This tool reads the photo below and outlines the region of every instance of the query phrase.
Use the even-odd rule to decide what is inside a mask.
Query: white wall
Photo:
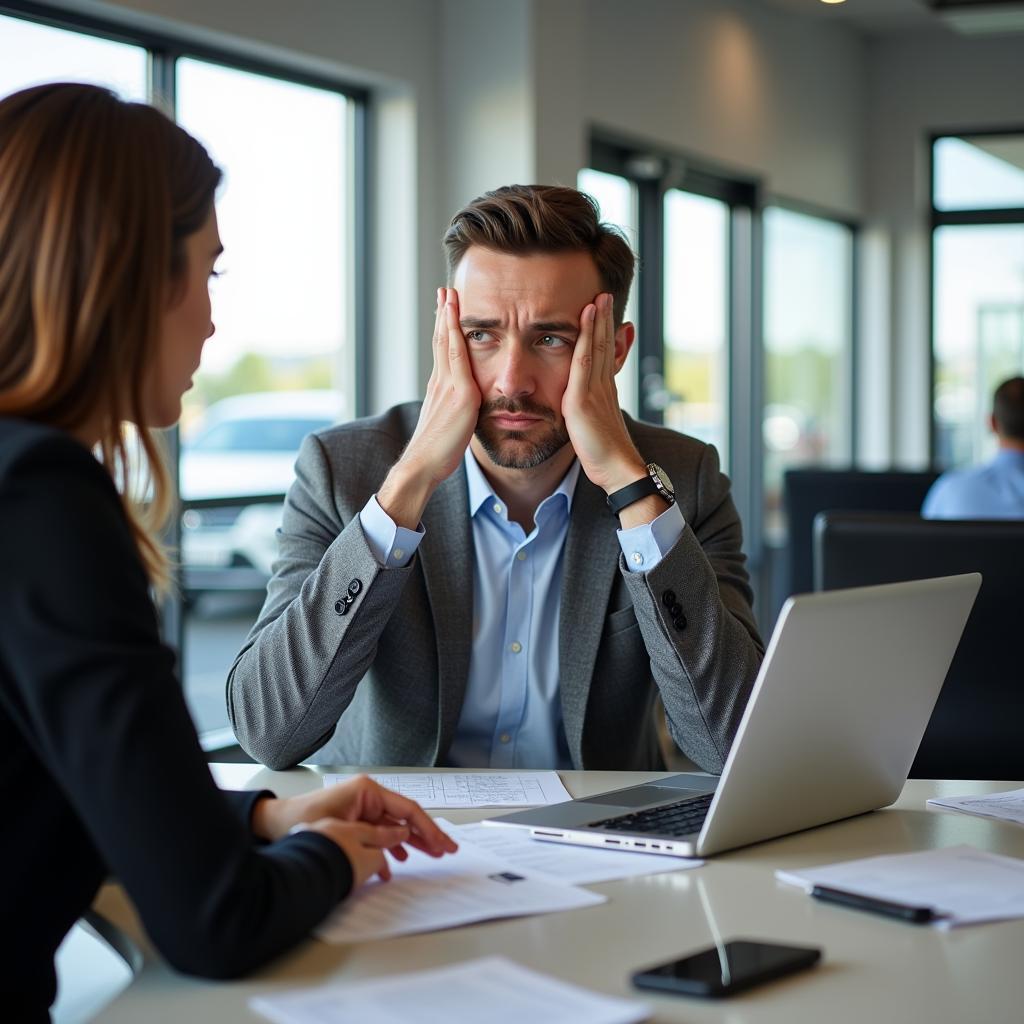
[[[864,210],[863,165],[865,90],[864,44],[859,37],[836,26],[797,18],[739,0],[591,0],[587,5],[585,119],[592,123],[636,135],[762,178],[770,193],[804,200],[840,214],[858,217]]]
[[[500,185],[530,179],[536,159],[532,119],[530,5],[504,0],[441,0],[442,44],[438,69],[441,84],[440,136],[443,143],[444,172],[441,193],[443,210],[448,217],[481,193]]]
[[[929,229],[928,132],[954,129],[1024,127],[1024,34],[995,37],[969,37],[940,31],[883,37],[871,43],[868,53],[868,137],[866,166],[869,216],[874,236],[888,257],[878,284],[887,314],[872,323],[879,336],[868,339],[870,344],[888,354],[888,398],[891,405],[890,452],[897,463],[919,467],[927,462],[930,414],[928,317]]]

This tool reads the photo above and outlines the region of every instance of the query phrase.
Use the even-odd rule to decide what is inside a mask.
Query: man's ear
[[[615,374],[620,371],[634,343],[636,334],[634,325],[630,322],[624,322],[616,331],[614,340],[615,354]]]
[[[990,414],[988,418],[989,427],[992,432],[998,436],[1000,436],[999,427],[994,414]]]

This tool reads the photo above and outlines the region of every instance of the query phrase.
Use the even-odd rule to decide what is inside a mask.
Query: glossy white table
[[[1024,827],[924,807],[928,796],[1000,791],[1021,786],[1019,782],[935,782],[911,781],[894,807],[716,857],[701,868],[593,886],[610,898],[606,904],[570,912],[500,921],[351,947],[329,946],[312,939],[261,972],[237,983],[209,982],[179,976],[152,950],[119,887],[107,886],[96,907],[141,947],[145,962],[134,983],[96,1018],[106,1022],[223,1022],[262,1020],[247,1009],[252,994],[401,972],[495,954],[597,991],[642,999],[653,1008],[653,1022],[749,1022],[870,1022],[1019,1022],[1024,1020],[1024,920],[944,932],[816,902],[795,888],[776,883],[773,871],[844,859],[968,843],[989,851],[1024,858]],[[824,947],[822,966],[723,1002],[637,993],[628,982],[632,971],[710,945],[713,933],[697,885],[699,878],[718,931],[725,937],[748,937]],[[248,765],[215,765],[218,782],[229,788],[270,788],[284,797],[320,784],[319,771],[301,768],[279,774]],[[659,777],[655,773],[567,772],[562,777],[574,797]],[[476,820],[485,813],[456,810],[440,812],[455,821]]]

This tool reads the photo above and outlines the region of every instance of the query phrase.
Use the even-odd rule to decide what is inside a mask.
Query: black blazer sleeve
[[[50,431],[1,470],[3,519],[0,535],[0,657],[3,702],[18,731],[62,791],[104,861],[130,894],[154,943],[177,969],[210,977],[231,977],[259,965],[303,938],[352,887],[351,867],[343,852],[325,837],[307,831],[268,845],[255,843],[248,825],[255,796],[225,795],[213,783],[175,676],[172,653],[160,643],[147,583],[118,497],[106,473],[83,447]]]

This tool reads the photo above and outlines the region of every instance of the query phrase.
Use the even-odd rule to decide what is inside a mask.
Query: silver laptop
[[[701,857],[867,812],[892,803],[901,792],[981,583],[980,573],[804,595],[786,600],[720,778],[685,773],[612,792],[492,818],[486,824],[525,826],[540,840],[689,857]]]

